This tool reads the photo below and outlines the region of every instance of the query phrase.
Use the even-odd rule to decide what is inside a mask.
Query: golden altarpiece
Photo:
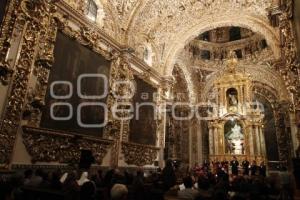
[[[238,61],[234,53],[231,53],[231,58],[227,61],[225,70],[221,77],[213,83],[217,93],[215,111],[212,115],[214,116],[208,120],[209,136],[209,154],[210,160],[215,161],[231,160],[233,156],[236,156],[238,160],[248,159],[250,161],[255,160],[259,162],[263,161],[266,157],[266,150],[263,129],[263,120],[264,116],[263,111],[263,107],[257,102],[253,102],[252,83],[250,74],[242,73],[236,71]]]

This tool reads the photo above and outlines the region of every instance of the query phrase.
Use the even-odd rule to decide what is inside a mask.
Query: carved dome
[[[243,59],[252,55],[259,52],[268,47],[266,40],[261,35],[254,32],[248,29],[239,27],[232,26],[230,27],[222,27],[207,31],[201,34],[189,43],[185,48],[192,52],[195,59],[210,60],[221,60],[226,59],[230,51],[234,51],[239,59]]]

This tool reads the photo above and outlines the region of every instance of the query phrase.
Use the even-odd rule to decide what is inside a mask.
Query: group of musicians
[[[240,168],[242,172],[242,175],[249,175],[253,176],[258,175],[265,177],[266,175],[266,166],[264,162],[261,162],[258,166],[255,160],[250,163],[247,159],[247,158],[244,159],[241,164],[239,162],[235,156],[233,156],[233,158],[230,162],[226,160],[219,162],[221,161],[213,161],[210,163],[206,161],[203,164],[203,168],[211,171],[215,174],[216,174],[221,170],[229,174],[229,169],[231,169],[231,174],[235,176],[239,175]],[[199,166],[195,166],[194,171],[200,170]]]

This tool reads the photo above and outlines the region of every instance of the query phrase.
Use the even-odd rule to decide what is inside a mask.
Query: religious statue
[[[244,139],[244,136],[241,131],[241,126],[236,123],[234,127],[232,128],[230,132],[226,134],[226,137],[230,140],[235,140]]]
[[[227,71],[230,73],[235,73],[236,71],[236,69],[238,62],[237,56],[235,51],[230,51],[228,55],[227,66]]]
[[[227,91],[228,111],[231,112],[237,112],[238,102],[237,92],[235,88],[232,88]]]
[[[236,106],[238,103],[236,96],[237,95],[231,94],[229,94],[229,105],[232,106]]]
[[[235,123],[234,127],[232,127],[230,131],[228,131],[225,135],[225,137],[229,146],[230,152],[230,153],[235,154],[243,154],[244,152],[244,146],[243,148],[244,142],[244,136],[241,129],[241,126],[236,123]]]

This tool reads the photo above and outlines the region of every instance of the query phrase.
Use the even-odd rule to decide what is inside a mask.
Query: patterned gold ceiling
[[[269,46],[268,51],[254,57],[254,61],[251,59],[246,61],[249,68],[249,73],[255,72],[256,81],[268,83],[270,87],[285,88],[281,79],[274,84],[272,77],[280,77],[273,71],[267,61],[259,59],[267,55],[274,60],[280,57],[279,29],[270,25],[268,14],[269,9],[277,6],[277,0],[95,0],[101,12],[101,18],[97,22],[106,32],[121,43],[134,49],[136,55],[143,59],[145,55],[145,48],[150,48],[151,66],[153,68],[164,76],[171,76],[175,64],[181,68],[189,85],[189,89],[191,93],[197,93],[191,77],[194,71],[195,66],[183,60],[183,48],[202,33],[219,27],[234,26],[248,29],[265,39]],[[213,65],[211,71],[218,71],[222,66],[212,63],[204,64],[198,63],[196,68],[208,68]],[[72,6],[78,9],[79,3],[84,0],[64,0]]]

